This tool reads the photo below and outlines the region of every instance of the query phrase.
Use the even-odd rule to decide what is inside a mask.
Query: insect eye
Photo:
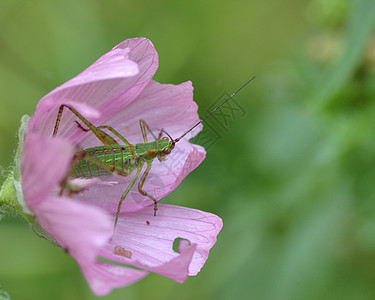
[[[168,137],[162,137],[163,140],[169,141]]]
[[[168,154],[172,153],[171,152],[171,149],[169,148],[165,148],[163,151],[163,153]]]

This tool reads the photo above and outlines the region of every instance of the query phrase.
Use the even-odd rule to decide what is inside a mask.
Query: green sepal
[[[13,164],[9,169],[8,174],[0,190],[0,215],[7,213],[20,215],[30,222],[34,222],[34,218],[31,212],[25,203],[22,191],[21,165],[25,139],[27,129],[27,125],[30,117],[26,115],[21,118],[21,123],[18,132],[19,143],[15,156]]]
[[[25,203],[22,188],[21,165],[27,127],[30,117],[26,115],[21,118],[20,127],[18,132],[19,142],[13,164],[10,168],[7,176],[0,190],[0,219],[2,214],[12,214],[21,216],[28,221],[34,231],[38,236],[46,239],[55,245],[58,245],[57,241],[42,228],[31,211]]]

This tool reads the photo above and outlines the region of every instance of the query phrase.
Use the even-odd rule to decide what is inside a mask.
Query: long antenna
[[[187,134],[190,132],[207,118],[211,115],[218,109],[228,101],[235,95],[243,88],[255,78],[255,76],[254,76],[245,83],[231,95],[219,105],[209,113],[203,118],[199,121],[192,127],[181,136],[173,141],[173,143],[177,143],[180,140]]]

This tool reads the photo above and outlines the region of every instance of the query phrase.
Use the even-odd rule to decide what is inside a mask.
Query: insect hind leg
[[[106,129],[108,130],[116,136],[128,146],[131,145],[121,134],[112,127],[108,125],[104,125],[96,127],[98,129]],[[77,125],[82,131],[87,132],[91,130],[89,128],[85,128],[76,120]]]
[[[99,126],[96,128],[100,129],[104,128],[108,130],[114,134],[116,136],[128,146],[131,145],[130,142],[129,142],[118,132],[112,127],[107,125],[102,125],[104,126]]]
[[[53,136],[56,136],[60,123],[61,120],[64,107],[68,108],[71,112],[77,116],[80,121],[86,125],[91,132],[105,145],[118,145],[118,143],[113,138],[103,131],[98,127],[95,126],[82,115],[72,106],[66,104],[62,104],[59,108],[59,109],[54,129],[53,134]],[[86,129],[82,127],[81,123],[78,125],[82,130],[86,131]]]
[[[75,122],[77,124],[78,128],[80,128],[82,131],[87,132],[91,130],[88,128],[84,128],[76,119]]]

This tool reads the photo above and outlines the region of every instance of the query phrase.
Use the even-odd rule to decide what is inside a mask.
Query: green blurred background
[[[20,117],[24,114],[32,114],[39,99],[53,88],[74,76],[122,40],[143,35],[152,40],[160,56],[160,66],[155,79],[163,83],[179,83],[191,79],[195,88],[195,100],[199,104],[201,116],[225,92],[230,93],[253,75],[258,77],[235,98],[247,114],[234,116],[228,123],[228,130],[221,130],[213,118],[208,125],[217,129],[221,138],[209,148],[207,158],[168,198],[163,201],[213,212],[223,218],[224,226],[206,264],[198,276],[190,278],[182,285],[154,274],[129,287],[113,291],[107,299],[375,299],[375,0],[308,0],[176,1],[65,0],[61,1],[39,0],[1,0],[0,5],[0,164],[5,170],[9,165],[17,142],[15,138]],[[0,282],[14,299],[94,299],[75,261],[62,250],[37,237],[22,220],[8,216],[0,223]]]

